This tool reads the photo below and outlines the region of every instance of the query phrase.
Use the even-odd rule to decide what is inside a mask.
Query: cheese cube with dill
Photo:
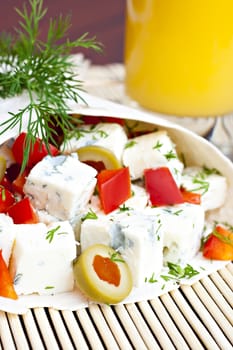
[[[123,205],[120,206],[121,210],[124,210],[124,208],[131,210],[133,209],[136,210],[144,210],[145,208],[148,204],[149,198],[148,194],[145,189],[145,188],[138,185],[132,183],[131,185],[131,189],[132,193],[131,197],[125,201]]]
[[[93,145],[103,147],[113,152],[113,153],[121,163],[123,150],[126,143],[128,139],[126,133],[124,129],[120,124],[116,123],[99,123],[95,125],[80,125],[70,136],[67,142],[60,147],[61,151],[65,153],[69,153],[73,152],[82,147]]]
[[[8,266],[10,258],[14,241],[15,237],[13,220],[8,216],[4,214],[0,213],[0,250],[2,250],[2,255],[5,262]]]
[[[164,166],[168,167],[172,174],[178,186],[180,185],[181,175],[184,165],[179,159],[176,151],[175,146],[170,138],[165,131],[157,131],[130,139],[126,145],[123,154],[123,162],[124,166],[128,166],[130,170],[131,179],[135,180],[143,177],[145,169],[150,168],[156,168]]]
[[[29,196],[35,209],[47,211],[50,215],[54,216],[61,220],[68,220],[79,214],[81,210],[88,202],[95,188],[97,171],[93,168],[79,161],[76,154],[72,154],[70,155],[60,155],[55,157],[47,156],[33,167],[28,176],[24,188],[24,193]]]
[[[62,222],[55,222],[47,227],[44,223],[15,225],[15,242],[10,263],[10,272],[14,282],[15,289],[18,295],[26,295],[36,293],[43,295],[72,291],[74,287],[73,268],[72,264],[73,260],[76,256],[76,247],[73,230],[67,220]]]
[[[224,203],[226,197],[227,191],[227,183],[226,178],[219,173],[216,169],[210,169],[206,167],[188,167],[184,169],[182,177],[181,186],[187,190],[192,192],[201,194],[201,204],[206,211],[215,209],[221,207]]]
[[[141,286],[153,276],[155,279],[160,274],[163,262],[163,235],[161,230],[161,226],[157,218],[131,211],[128,213],[121,213],[109,216],[101,216],[96,220],[86,220],[82,223],[80,239],[81,247],[82,251],[94,244],[98,244],[98,243],[107,245],[118,251],[129,266],[132,273],[134,285],[137,286]]]
[[[145,212],[156,217],[160,220],[164,237],[163,242],[163,251],[164,263],[168,262],[179,263],[186,263],[198,253],[201,245],[201,240],[205,225],[204,210],[202,206],[188,203],[185,203],[166,207],[160,207],[148,208]]]

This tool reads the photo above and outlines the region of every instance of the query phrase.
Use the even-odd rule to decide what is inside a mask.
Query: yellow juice
[[[233,0],[127,0],[126,36],[125,40],[126,92],[143,106],[155,111],[180,116],[199,116],[221,115],[233,111]]]

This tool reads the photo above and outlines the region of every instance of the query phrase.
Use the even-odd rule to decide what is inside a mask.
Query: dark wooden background
[[[46,16],[41,22],[42,37],[47,32],[49,18],[62,14],[65,15],[70,14],[72,19],[72,25],[68,33],[69,38],[73,40],[88,31],[90,37],[95,36],[97,40],[103,44],[103,51],[100,55],[90,50],[78,50],[84,52],[86,57],[90,58],[94,64],[104,64],[123,61],[124,39],[124,30],[125,14],[126,0],[44,0],[44,5],[48,10]],[[0,7],[0,32],[4,31],[13,32],[18,23],[19,17],[15,10],[16,7],[21,9],[24,4],[28,4],[28,0],[2,0]]]

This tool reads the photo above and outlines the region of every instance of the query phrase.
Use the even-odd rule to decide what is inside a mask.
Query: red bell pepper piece
[[[8,207],[7,214],[11,217],[12,217],[14,223],[17,224],[35,224],[39,222],[39,220],[38,216],[30,202],[29,198],[27,197],[26,197],[21,200],[17,202],[9,208]]]
[[[13,192],[16,192],[22,195],[24,195],[23,188],[26,181],[26,177],[27,177],[30,171],[30,169],[29,168],[25,168],[23,172],[19,174],[16,178],[12,183],[12,186]]]
[[[161,168],[149,169],[145,169],[144,174],[146,191],[148,192],[151,204],[155,206],[171,205],[183,203],[184,201],[183,197],[180,190],[175,181],[170,171],[167,167],[159,167]]]
[[[95,125],[102,122],[109,123],[116,123],[122,125],[124,125],[124,119],[120,118],[111,117],[103,116],[87,116],[83,115],[81,118],[81,120],[85,123],[83,124],[88,124]],[[82,126],[82,124],[79,125]]]
[[[196,193],[194,192],[188,191],[183,188],[181,188],[181,192],[184,202],[187,202],[188,203],[200,205],[201,203],[201,194]]]
[[[11,205],[12,206],[15,202],[15,198],[13,194],[7,189],[3,186],[1,184],[0,189],[0,213],[5,213]]]
[[[18,297],[15,291],[11,276],[7,266],[3,258],[2,254],[2,250],[0,250],[0,296],[3,297],[14,299],[17,299]]]
[[[205,242],[203,246],[203,250],[202,252],[204,257],[209,259],[218,260],[233,260],[233,232],[219,225],[217,225],[213,231],[209,236]]]
[[[116,209],[123,203],[131,196],[131,186],[129,169],[127,166],[126,168],[112,169],[106,169],[101,171],[97,176],[97,185],[99,193],[101,204],[104,211],[107,214]]]
[[[56,147],[50,144],[49,145],[49,153],[46,146],[44,142],[38,138],[37,138],[34,144],[31,148],[28,159],[27,164],[28,167],[31,168],[40,161],[47,155],[49,154],[53,156],[57,155],[59,151]],[[12,147],[12,152],[17,163],[22,164],[24,157],[24,153],[26,137],[26,133],[22,132],[16,139]]]
[[[8,176],[4,176],[1,182],[0,183],[0,187],[3,187],[7,189],[11,192],[12,192],[12,184],[8,178],[6,177]]]

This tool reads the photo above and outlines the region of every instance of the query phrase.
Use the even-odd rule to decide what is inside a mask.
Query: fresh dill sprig
[[[58,225],[58,226],[50,230],[46,233],[46,235],[45,239],[49,241],[47,242],[51,243],[53,240],[55,236],[55,234],[59,235],[63,235],[68,233],[66,232],[58,232],[60,228],[60,225]]]
[[[95,220],[99,219],[98,218],[97,214],[90,208],[87,214],[84,215],[81,219],[82,222],[88,219]]]
[[[161,150],[159,149],[164,145],[158,140],[155,145],[154,147],[153,145],[153,149]]]
[[[176,153],[172,150],[171,150],[165,154],[164,155],[166,158],[168,160],[177,158],[177,157]]]
[[[27,93],[29,102],[26,106],[14,114],[9,111],[9,119],[0,124],[0,135],[14,127],[18,127],[19,134],[22,131],[23,119],[26,113],[27,117],[27,135],[25,145],[24,161],[21,168],[25,168],[29,155],[30,149],[34,144],[37,137],[40,137],[45,144],[49,152],[49,142],[56,144],[57,129],[60,129],[66,141],[68,132],[75,127],[73,121],[75,117],[68,114],[67,99],[77,102],[83,98],[78,94],[82,89],[82,82],[78,80],[70,56],[74,48],[80,47],[93,49],[97,51],[101,51],[102,45],[93,38],[88,38],[88,33],[86,33],[74,41],[70,41],[67,37],[67,32],[71,25],[71,19],[69,15],[65,17],[61,15],[58,18],[50,19],[46,41],[40,40],[40,23],[46,14],[47,9],[43,7],[43,0],[28,0],[28,5],[24,4],[22,10],[16,9],[20,19],[14,35],[4,33],[0,33],[0,97],[5,98]]]
[[[134,146],[136,143],[137,145],[137,142],[133,140],[130,140],[129,143],[128,141],[124,147],[124,149],[130,148]]]
[[[89,135],[93,135],[91,136],[93,140],[97,140],[103,138],[107,138],[108,136],[108,135],[104,130],[98,129],[95,127],[97,126],[93,126],[89,129],[85,129],[81,127],[76,129],[72,130],[67,137],[67,139],[75,138],[78,140],[84,137],[89,134]]]
[[[184,278],[189,279],[199,274],[199,272],[193,268],[190,264],[188,264],[184,267],[182,267],[179,265],[171,262],[167,262],[167,265],[169,269],[168,274],[169,275],[161,275],[160,277],[166,281],[173,280],[179,281],[179,280]]]
[[[209,168],[205,166],[203,166],[203,168],[193,177],[192,182],[193,184],[198,185],[189,191],[193,192],[202,191],[202,195],[208,192],[210,184],[208,180],[208,178],[209,176],[214,174],[221,175],[221,173],[215,168]]]
[[[125,204],[124,202],[122,206],[119,206],[119,210],[120,212],[124,212],[132,210],[133,209],[125,205]]]
[[[118,252],[113,252],[115,253],[110,254],[110,260],[114,262],[120,262],[125,263],[124,259],[122,259],[122,258],[119,254]]]
[[[145,278],[145,282],[151,283],[155,283],[159,281],[156,279],[155,280],[155,276],[154,272],[153,272],[150,278],[145,277],[147,278]]]

